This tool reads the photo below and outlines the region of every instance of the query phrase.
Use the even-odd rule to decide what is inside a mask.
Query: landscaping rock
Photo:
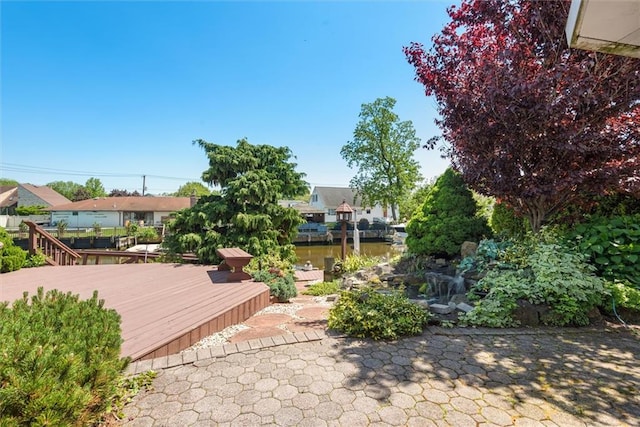
[[[458,303],[455,308],[466,313],[471,311],[474,307],[466,303]]]
[[[478,244],[474,242],[468,241],[466,241],[462,243],[461,248],[461,255],[462,259],[463,259],[469,256],[474,256],[476,253],[478,246]]]
[[[514,319],[519,322],[521,326],[535,327],[540,326],[542,317],[549,311],[549,307],[546,305],[534,305],[525,300],[517,300],[517,306],[513,313]]]
[[[443,304],[431,304],[429,307],[430,311],[437,314],[449,314],[454,310],[451,306]]]

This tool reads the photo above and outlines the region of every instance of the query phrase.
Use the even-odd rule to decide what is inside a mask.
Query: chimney
[[[195,192],[193,192],[190,197],[190,207],[194,207],[198,200],[198,198],[196,196]]]

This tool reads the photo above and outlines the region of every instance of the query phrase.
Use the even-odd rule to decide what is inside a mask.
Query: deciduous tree
[[[396,208],[401,200],[408,196],[422,178],[418,162],[413,157],[415,152],[420,146],[420,140],[416,135],[411,121],[401,121],[393,111],[396,100],[390,97],[376,99],[373,103],[362,105],[359,122],[354,132],[353,140],[342,147],[341,154],[349,166],[358,168],[356,176],[351,179],[350,185],[361,194],[364,202],[372,205],[379,203],[385,206],[391,206],[393,219],[398,220],[398,213]]]
[[[268,255],[279,255],[281,259],[295,260],[295,252],[292,241],[297,231],[297,226],[304,221],[296,210],[278,205],[278,199],[292,198],[305,192],[307,186],[303,179],[305,174],[295,171],[296,164],[290,161],[292,154],[289,148],[250,144],[246,139],[238,140],[236,147],[213,144],[202,140],[193,141],[208,154],[210,168],[202,173],[203,181],[221,188],[220,194],[201,197],[195,206],[178,212],[169,224],[172,234],[165,242],[169,250],[176,253],[195,252],[201,261],[214,264],[220,261],[215,249],[223,247],[239,247],[257,257]]]
[[[640,60],[568,48],[564,31],[570,1],[482,0],[463,0],[461,6],[448,9],[452,21],[432,39],[434,45],[428,50],[416,42],[405,48],[408,60],[416,68],[416,79],[425,86],[426,94],[436,97],[441,118],[437,121],[448,144],[447,153],[456,169],[460,171],[469,185],[481,193],[501,198],[527,217],[533,229],[537,231],[547,218],[577,198],[624,188],[632,191],[640,186]],[[433,149],[434,140],[427,145]]]
[[[99,178],[90,177],[85,183],[84,187],[87,191],[91,198],[100,197],[106,197],[107,194],[102,183]]]
[[[19,183],[15,180],[7,178],[0,178],[0,186],[6,186],[17,187]]]
[[[176,192],[171,195],[177,197],[188,197],[194,195],[198,197],[205,196],[211,194],[211,190],[201,183],[197,182],[188,182],[181,186],[180,186]]]
[[[130,192],[127,190],[114,189],[109,193],[108,197],[123,197],[135,196],[137,197],[142,195],[136,190],[132,191],[134,192]]]
[[[45,185],[70,200],[74,201],[75,194],[83,185],[70,181],[54,181]]]

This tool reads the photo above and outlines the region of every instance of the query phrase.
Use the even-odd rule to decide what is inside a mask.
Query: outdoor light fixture
[[[343,203],[337,207],[336,212],[336,217],[337,221],[341,222],[341,254],[343,262],[346,258],[346,239],[347,241],[346,233],[347,223],[351,221],[352,216],[353,212],[352,208],[343,199]]]
[[[351,207],[347,204],[345,200],[343,200],[343,203],[337,207],[336,211],[337,221],[342,222],[350,222],[352,217],[353,211]]]

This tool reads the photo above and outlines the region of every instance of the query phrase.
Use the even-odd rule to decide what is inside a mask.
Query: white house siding
[[[172,213],[173,212],[155,212],[153,213],[154,221],[154,226],[158,226],[163,224],[163,221],[167,220]]]
[[[65,221],[68,225],[68,227],[74,228],[78,227],[83,228],[87,228],[91,227],[96,223],[100,224],[103,227],[111,227],[122,226],[120,218],[120,213],[116,211],[51,211],[51,224],[54,225],[61,221]]]
[[[357,221],[363,218],[367,219],[369,223],[373,223],[374,218],[382,218],[390,216],[390,208],[385,216],[385,209],[379,204],[373,207],[354,206],[353,199],[353,190],[347,188],[333,187],[321,187],[321,189],[314,187],[310,197],[309,205],[314,208],[325,212],[325,222],[329,223],[336,222],[335,208],[342,202],[343,198],[351,207],[357,211],[355,216]],[[332,202],[327,203],[327,196]]]
[[[373,223],[374,218],[384,218],[384,211],[382,207],[376,205],[376,207],[364,209],[357,209],[355,216],[356,221],[366,218],[370,222],[368,223]],[[326,210],[333,213],[333,215],[326,213],[325,216],[325,221],[328,223],[332,222],[336,222],[337,219],[335,213],[335,209]],[[368,209],[369,213],[366,213]]]

